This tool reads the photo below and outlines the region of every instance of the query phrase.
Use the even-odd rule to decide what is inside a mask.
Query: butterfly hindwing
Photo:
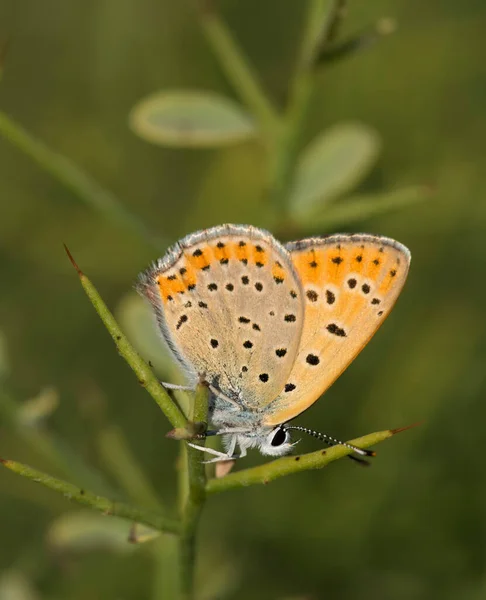
[[[315,402],[347,367],[375,333],[392,308],[406,280],[410,261],[410,254],[406,247],[391,239],[364,234],[348,235],[343,234],[320,238],[309,239],[286,244],[303,288],[305,307],[304,325],[295,363],[281,393],[266,409],[263,423],[270,426],[282,423],[295,417]]]
[[[152,268],[142,274],[138,288],[154,307],[162,334],[175,355],[192,376],[203,374],[212,385],[230,399],[250,408],[262,408],[276,397],[288,379],[297,351],[304,319],[304,299],[301,286],[288,251],[267,232],[248,226],[224,225],[192,234],[179,242]]]

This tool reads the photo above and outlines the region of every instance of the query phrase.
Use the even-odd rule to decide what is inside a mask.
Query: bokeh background
[[[351,2],[342,35],[366,28],[385,15],[397,19],[398,31],[368,50],[320,70],[302,138],[303,146],[322,130],[342,121],[360,121],[374,128],[382,138],[382,154],[357,191],[374,192],[424,183],[434,192],[426,199],[401,210],[341,223],[340,230],[368,231],[394,237],[411,248],[413,259],[409,281],[392,315],[367,348],[326,395],[299,419],[299,423],[348,439],[377,430],[423,421],[422,425],[380,446],[371,469],[341,460],[323,471],[309,472],[209,499],[198,543],[201,559],[201,597],[245,599],[480,599],[486,594],[485,370],[486,218],[485,141],[486,137],[485,3],[480,0],[374,0],[365,3]],[[105,492],[120,493],[116,466],[127,446],[165,502],[175,501],[177,444],[164,438],[169,424],[119,356],[83,292],[61,246],[65,241],[126,329],[164,373],[165,359],[153,340],[143,310],[131,290],[137,273],[164,251],[93,210],[4,139],[0,137],[0,293],[1,367],[0,454],[67,478]],[[52,148],[69,157],[120,198],[123,204],[169,243],[194,230],[227,221],[269,226],[262,198],[262,150],[253,140],[217,149],[169,149],[145,142],[128,129],[128,113],[140,99],[158,90],[192,88],[211,90],[236,98],[204,38],[192,3],[163,0],[27,0],[0,0],[0,36],[11,41],[0,89],[0,108]],[[126,543],[126,525],[93,519],[56,495],[4,470],[0,471],[0,599],[5,600],[126,600],[167,598],[171,544],[170,538],[133,546]],[[305,3],[294,0],[221,1],[221,12],[277,104],[285,101],[304,19]],[[38,411],[49,413],[58,404],[39,431]],[[331,229],[309,227],[302,234],[330,233]],[[313,450],[318,442],[305,439],[299,449]],[[252,454],[246,466],[262,461]]]

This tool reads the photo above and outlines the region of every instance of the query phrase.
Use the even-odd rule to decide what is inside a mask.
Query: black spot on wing
[[[179,319],[176,326],[176,329],[179,330],[182,325],[186,322],[188,321],[188,316],[184,314],[179,318]]]
[[[306,362],[310,365],[315,366],[319,364],[320,362],[319,357],[313,354],[308,354],[306,358]]]
[[[346,333],[344,329],[340,328],[337,324],[333,323],[329,323],[326,328],[328,332],[339,337],[345,337]]]

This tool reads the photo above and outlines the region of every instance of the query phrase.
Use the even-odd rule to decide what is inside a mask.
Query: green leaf
[[[39,425],[56,410],[59,404],[59,396],[58,391],[51,387],[47,387],[40,391],[38,395],[25,401],[20,405],[17,416],[19,422],[23,425],[31,427],[34,427]]]
[[[382,193],[356,195],[327,208],[321,213],[312,215],[307,222],[301,221],[301,225],[307,225],[313,229],[319,227],[329,229],[339,225],[345,225],[404,208],[429,199],[433,193],[430,187],[423,185],[416,185]]]
[[[229,99],[210,92],[196,91],[168,91],[154,94],[141,101],[133,108],[129,117],[129,124],[133,131],[144,140],[163,146],[200,148],[221,146],[240,142],[256,134],[256,129],[252,119],[241,106]]]
[[[123,519],[111,518],[88,511],[77,511],[63,514],[52,522],[47,533],[47,540],[51,548],[58,551],[90,551],[98,549],[125,552],[133,550],[132,538],[133,525]],[[151,539],[161,533],[150,528],[144,527],[145,530],[150,531]]]
[[[369,171],[375,162],[379,153],[381,143],[378,133],[369,127],[359,123],[341,123],[318,135],[304,150],[298,162],[294,186],[290,201],[290,208],[295,217],[299,218],[314,211],[331,200],[353,189],[364,177]]]

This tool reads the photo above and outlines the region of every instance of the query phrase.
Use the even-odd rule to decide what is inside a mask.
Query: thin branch
[[[138,354],[121,330],[112,314],[107,307],[93,284],[81,271],[66,246],[65,249],[79,276],[82,285],[87,295],[104,324],[115,343],[120,354],[126,361],[135,373],[141,386],[145,388],[157,403],[174,428],[183,428],[186,424],[186,419],[154,374],[149,366]]]
[[[345,0],[309,0],[306,18],[302,40],[297,59],[295,72],[291,84],[287,109],[280,139],[275,150],[273,160],[270,166],[270,200],[279,211],[285,210],[292,188],[292,184],[300,146],[300,138],[307,115],[314,86],[315,76],[314,65],[315,59],[322,45],[326,45],[330,37],[335,37],[338,27],[338,21],[343,17]]]
[[[38,139],[34,137],[5,113],[0,111],[0,134],[30,158],[72,192],[88,206],[104,216],[108,221],[119,224],[153,246],[158,251],[167,246],[167,242],[149,230],[140,218],[128,211],[114,194],[104,188],[73,162],[61,154],[54,151]]]
[[[206,498],[206,475],[202,452],[187,445],[188,492],[182,515],[182,530],[180,542],[181,577],[183,597],[192,600],[194,593],[195,545],[197,527]],[[204,383],[200,383],[196,391],[194,403],[193,422],[198,423],[207,423],[209,389]],[[203,446],[205,440],[198,440]]]
[[[267,96],[247,58],[236,42],[227,26],[212,7],[202,7],[200,11],[202,28],[225,74],[245,104],[253,113],[259,122],[262,130],[270,141],[274,139],[279,129],[280,121],[278,114]]]
[[[180,524],[177,520],[166,518],[155,513],[143,510],[133,506],[96,495],[65,481],[53,477],[23,464],[10,460],[0,459],[0,463],[8,469],[22,476],[32,480],[48,488],[60,493],[65,497],[70,500],[112,516],[116,516],[136,522],[142,523],[160,531],[171,533],[180,533]]]
[[[347,57],[355,53],[366,50],[385,37],[395,32],[396,28],[396,22],[390,18],[382,18],[374,24],[372,28],[369,28],[360,33],[348,38],[337,44],[326,44],[316,58],[316,65],[328,64]]]
[[[341,445],[302,455],[284,457],[263,465],[229,474],[220,479],[212,479],[208,481],[206,488],[208,495],[257,484],[266,484],[274,480],[291,474],[309,470],[321,469],[334,461],[349,455],[353,450]],[[374,433],[352,440],[350,444],[363,448],[367,448],[383,441],[402,431],[410,428],[406,427],[401,429],[389,430]]]

